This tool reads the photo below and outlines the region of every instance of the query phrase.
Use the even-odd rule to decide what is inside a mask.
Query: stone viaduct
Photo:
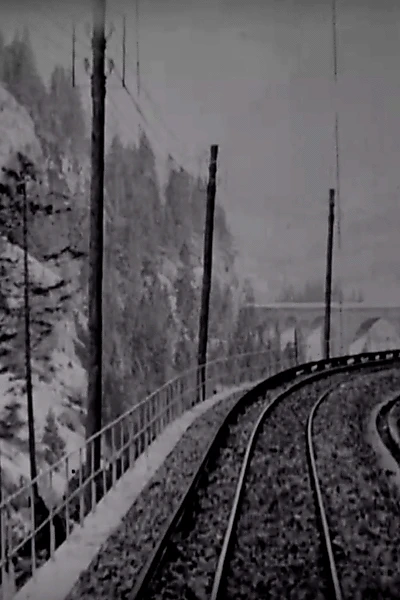
[[[253,319],[255,319],[255,327],[261,339],[266,342],[274,336],[280,335],[286,330],[295,328],[298,340],[304,342],[313,331],[321,329],[321,351],[323,347],[323,330],[325,307],[323,302],[316,303],[276,303],[248,306],[244,310],[253,310]],[[400,300],[397,304],[371,304],[352,302],[343,302],[340,309],[339,303],[331,303],[331,355],[338,354],[343,348],[343,352],[347,352],[352,343],[367,332],[378,320],[383,319],[393,325],[396,332],[400,334]]]

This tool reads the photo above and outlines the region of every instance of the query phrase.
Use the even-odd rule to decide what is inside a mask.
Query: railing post
[[[35,507],[35,501],[36,497],[35,493],[35,489],[32,485],[30,491],[31,525],[32,530],[31,545],[32,573],[32,577],[34,577],[36,572],[36,547],[35,540],[36,530]]]
[[[84,488],[83,484],[84,478],[84,471],[83,473],[84,467],[82,457],[82,448],[79,448],[79,470],[78,475],[79,495],[78,493],[79,501],[79,522],[81,527],[83,526],[84,514],[85,509],[84,496]]]

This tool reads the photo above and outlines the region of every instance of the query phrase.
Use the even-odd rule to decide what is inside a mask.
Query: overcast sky
[[[331,0],[156,0],[140,0],[140,55],[143,89],[140,102],[150,123],[150,135],[161,157],[171,150],[178,161],[197,169],[199,155],[204,173],[210,143],[220,143],[221,196],[226,203],[234,231],[252,269],[262,278],[262,256],[266,254],[270,211],[282,209],[292,216],[313,210],[325,211],[329,186],[334,188],[334,112],[335,94],[332,82],[332,41]],[[400,112],[400,4],[395,0],[338,0],[338,56],[339,82],[336,95],[340,126],[341,198],[343,211],[374,211],[377,196],[394,194],[398,191]],[[9,3],[10,8],[0,8],[2,27],[7,30],[24,21],[30,25],[41,71],[47,77],[56,62],[69,65],[71,61],[69,32],[72,16],[77,19],[78,80],[81,85],[90,83],[81,66],[84,56],[90,56],[90,37],[84,26],[90,22],[90,5],[84,2],[32,1],[28,12],[22,3]],[[127,14],[128,87],[136,94],[135,1],[109,3],[108,20],[115,27],[108,44],[108,55],[121,71],[121,14]],[[113,127],[119,126],[124,134],[135,133],[137,121],[133,104],[114,75],[108,79],[108,123]],[[311,226],[309,236],[311,245],[314,233]]]

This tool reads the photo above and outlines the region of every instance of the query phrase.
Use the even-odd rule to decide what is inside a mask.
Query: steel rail
[[[322,393],[313,406],[308,416],[306,428],[307,450],[309,465],[309,472],[316,499],[316,507],[319,515],[327,560],[332,587],[334,600],[343,600],[343,596],[334,556],[328,521],[321,488],[319,480],[313,438],[313,429],[314,419],[318,409],[324,401],[330,396],[332,392],[337,390],[342,384],[339,384]]]

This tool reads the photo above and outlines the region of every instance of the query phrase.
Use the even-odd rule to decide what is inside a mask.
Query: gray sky
[[[338,52],[339,82],[336,97],[332,83],[332,44],[331,1],[259,0],[140,0],[140,52],[143,89],[141,103],[151,125],[149,132],[161,159],[171,150],[178,161],[198,170],[200,154],[204,173],[210,144],[219,142],[221,183],[218,196],[224,202],[247,263],[248,272],[257,275],[261,288],[291,276],[291,266],[303,257],[325,253],[326,205],[329,187],[335,187],[334,138],[334,101],[338,101],[340,125],[341,199],[343,211],[342,240],[344,252],[348,225],[349,251],[355,236],[377,216],[385,225],[398,210],[400,106],[400,76],[399,61],[400,5],[394,0],[338,0]],[[41,72],[47,76],[56,62],[71,64],[69,31],[72,15],[78,19],[78,78],[81,85],[90,83],[80,66],[84,56],[90,56],[89,37],[84,24],[90,22],[90,4],[82,2],[63,3],[34,0],[29,13],[21,3],[0,10],[4,30],[25,20],[30,25]],[[135,93],[135,21],[134,0],[109,3],[109,21],[116,27],[109,41],[108,52],[121,71],[121,13],[127,13],[128,87]],[[124,135],[136,135],[137,114],[126,92],[118,88],[118,79],[111,75],[108,82],[108,125],[120,128]],[[280,243],[283,257],[287,247],[295,256],[283,258],[279,267]],[[355,276],[360,262],[351,257]],[[164,130],[164,123],[180,141]],[[293,247],[286,240],[296,240]]]

